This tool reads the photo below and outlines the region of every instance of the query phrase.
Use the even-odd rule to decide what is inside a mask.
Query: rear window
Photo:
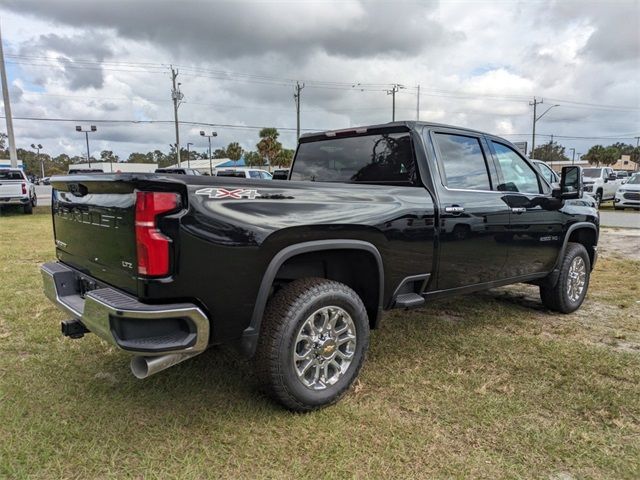
[[[583,169],[583,176],[592,178],[596,178],[601,176],[602,169],[600,168],[587,168]]]
[[[412,185],[416,183],[417,175],[410,135],[404,132],[340,138],[300,143],[291,174],[291,180],[330,182],[354,182],[380,184],[395,184]]]
[[[24,180],[24,179],[21,173],[16,171],[4,170],[0,170],[0,180]]]

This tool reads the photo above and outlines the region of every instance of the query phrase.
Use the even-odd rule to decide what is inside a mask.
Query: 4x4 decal
[[[197,195],[207,196],[212,199],[223,199],[227,198],[232,199],[239,199],[246,198],[252,200],[260,196],[257,190],[253,189],[247,189],[239,188],[235,189],[215,188],[202,188],[204,189],[199,189],[194,193]]]

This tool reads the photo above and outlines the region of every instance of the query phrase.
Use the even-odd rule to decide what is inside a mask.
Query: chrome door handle
[[[447,206],[449,207],[445,207],[445,212],[450,213],[463,213],[464,211],[464,207],[460,206]]]
[[[524,207],[515,207],[510,210],[514,213],[524,213],[528,210]]]

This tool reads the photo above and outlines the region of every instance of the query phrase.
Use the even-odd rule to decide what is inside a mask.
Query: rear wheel
[[[557,281],[554,286],[540,286],[540,295],[543,303],[548,309],[564,313],[570,313],[578,309],[583,302],[587,292],[590,278],[591,265],[589,256],[586,249],[582,244],[570,242],[567,246],[560,268],[560,273]]]
[[[356,378],[363,363],[369,342],[369,321],[364,305],[356,293],[349,287],[339,282],[318,278],[308,278],[293,281],[277,293],[268,304],[264,319],[256,356],[256,371],[258,379],[270,396],[289,409],[296,411],[309,411],[321,408],[336,402],[342,397]]]
[[[25,214],[32,214],[33,212],[33,204],[30,200],[29,203],[25,204],[24,203],[23,209]]]

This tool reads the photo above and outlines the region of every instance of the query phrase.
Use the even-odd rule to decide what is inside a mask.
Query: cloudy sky
[[[386,92],[393,83],[406,86],[397,93],[396,119],[416,119],[417,85],[421,85],[420,119],[470,127],[502,135],[513,141],[530,140],[532,96],[545,99],[538,113],[557,103],[539,122],[537,144],[555,135],[561,144],[584,154],[593,143],[633,142],[640,133],[640,1],[596,1],[410,1],[320,0],[186,1],[0,0],[0,15],[18,147],[26,148],[33,142],[42,143],[47,153],[85,154],[84,137],[74,131],[75,124],[97,124],[98,132],[92,135],[92,155],[107,148],[126,158],[131,151],[167,150],[174,141],[170,65],[177,65],[184,101],[180,107],[181,143],[192,142],[199,151],[207,145],[197,133],[202,129],[218,131],[214,147],[238,140],[247,149],[255,146],[259,126],[281,127],[283,144],[295,146],[294,84],[302,81],[302,131],[340,128],[391,121],[391,97]]]

